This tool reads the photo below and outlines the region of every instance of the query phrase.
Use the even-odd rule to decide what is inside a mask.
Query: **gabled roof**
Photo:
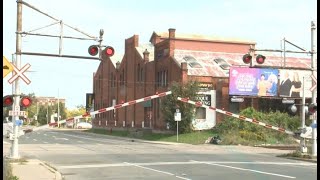
[[[114,54],[114,55],[110,57],[111,61],[115,68],[116,68],[116,63],[119,62],[121,63],[124,55],[122,54]]]
[[[230,66],[248,66],[247,64],[243,63],[242,58],[244,54],[240,53],[211,52],[205,51],[180,50],[175,49],[174,53],[174,59],[180,67],[182,62],[188,62],[188,75],[200,76],[223,77],[229,77],[229,70]],[[311,66],[311,58],[302,58],[286,57],[286,68],[300,68],[309,69]],[[282,57],[271,56],[267,56],[264,64],[258,66],[274,67],[279,68],[283,59]],[[258,65],[255,63],[255,59],[253,59],[253,65]]]
[[[136,48],[136,49],[140,55],[143,60],[143,56],[144,57],[143,53],[146,49],[150,54],[149,55],[149,61],[154,61],[154,48],[153,44],[149,43],[147,44],[142,44],[137,47]]]

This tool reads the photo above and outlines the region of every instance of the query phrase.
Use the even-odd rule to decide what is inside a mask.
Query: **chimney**
[[[119,69],[120,68],[120,64],[119,60],[116,64],[116,69]]]
[[[169,31],[169,39],[174,39],[175,37],[175,30],[177,29],[170,28]]]
[[[148,62],[149,62],[149,54],[150,54],[146,48],[145,51],[143,53],[144,58],[143,58],[145,63]]]

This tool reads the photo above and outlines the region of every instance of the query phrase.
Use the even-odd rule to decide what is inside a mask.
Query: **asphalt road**
[[[30,133],[19,138],[19,152],[21,156],[39,159],[46,162],[56,169],[64,176],[66,180],[95,180],[118,179],[136,179],[169,180],[173,179],[212,180],[212,179],[225,180],[243,179],[250,180],[264,180],[305,179],[312,180],[317,178],[317,164],[275,157],[276,154],[282,154],[288,152],[279,150],[239,146],[201,145],[194,145],[170,143],[156,143],[119,138],[108,136],[85,133],[77,131],[47,130],[42,130]],[[3,142],[6,148],[10,147],[7,143]]]

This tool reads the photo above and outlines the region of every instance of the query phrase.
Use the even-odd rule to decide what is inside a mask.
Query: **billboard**
[[[303,94],[303,85],[304,87],[305,98],[311,98],[313,93],[309,90],[312,86],[311,71],[305,70],[282,69],[260,68],[237,67],[230,67],[229,86],[229,96],[260,96],[283,97],[298,98],[302,98]]]
[[[278,69],[264,68],[260,68],[238,67],[230,67],[229,78],[229,95],[242,96],[277,96],[278,88],[278,79],[279,71]]]
[[[310,90],[311,86],[312,88],[311,71],[303,70],[294,70],[280,69],[279,71],[280,75],[279,82],[279,96],[282,97],[302,98],[303,94],[302,88],[304,84],[304,86],[305,92],[304,90],[305,96],[306,98],[310,98],[312,97],[312,93]]]

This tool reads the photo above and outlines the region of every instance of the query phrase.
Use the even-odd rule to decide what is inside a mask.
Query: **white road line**
[[[205,164],[217,166],[229,168],[240,170],[247,171],[255,172],[257,173],[266,174],[270,175],[283,177],[287,178],[291,178],[292,179],[296,178],[296,177],[284,175],[273,173],[266,172],[250,169],[248,169],[236,167],[225,165],[213,163],[210,163],[202,162],[202,164]],[[196,162],[200,162],[198,161],[193,161]]]
[[[49,142],[44,142],[46,144]]]
[[[83,141],[82,141],[78,141],[76,142],[83,143]]]
[[[104,144],[97,143],[97,145],[102,145]]]
[[[190,180],[190,179],[178,176],[175,175],[175,174],[168,172],[157,170],[155,169],[142,166],[130,163],[124,162],[126,164],[137,167],[153,171],[161,173],[166,174],[173,176],[174,176],[181,179]]]
[[[80,165],[64,166],[57,166],[57,168],[62,169],[75,169],[90,168],[95,168],[110,167],[122,167],[131,166],[131,165],[120,163],[116,163],[118,164],[96,164],[84,165]]]
[[[11,144],[9,142],[3,141],[4,144]]]
[[[302,163],[282,162],[237,162],[219,161],[188,161],[184,162],[161,162],[141,163],[134,163],[135,165],[148,166],[156,166],[165,165],[163,166],[170,165],[190,165],[207,163],[218,164],[252,164],[271,165],[295,165],[306,166],[310,168],[310,166],[317,166],[317,164],[315,163]],[[90,168],[109,167],[115,167],[128,166],[127,164],[119,163],[115,164],[98,164],[80,165],[64,166],[60,166],[60,168],[69,169],[73,169]],[[299,168],[301,168],[297,166],[295,166],[293,167]]]
[[[38,140],[34,139],[32,140],[36,141]]]
[[[44,136],[47,136],[47,134],[44,134]]]
[[[70,140],[66,138],[56,138],[55,136],[55,140]]]

